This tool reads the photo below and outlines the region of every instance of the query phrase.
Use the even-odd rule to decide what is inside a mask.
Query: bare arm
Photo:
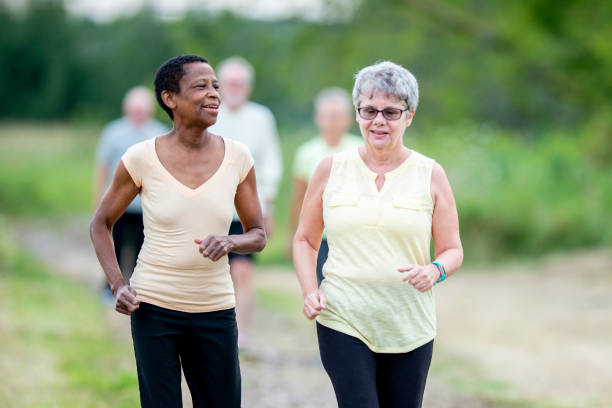
[[[267,239],[264,227],[262,211],[258,196],[256,185],[256,177],[254,169],[252,167],[245,179],[238,187],[235,198],[235,207],[242,224],[244,232],[243,234],[232,236],[234,243],[233,252],[242,253],[259,252],[265,247]]]
[[[434,200],[434,209],[432,223],[432,234],[434,242],[434,252],[435,260],[439,262],[444,266],[447,276],[451,275],[459,269],[463,260],[463,250],[459,232],[459,226],[458,215],[455,201],[451,187],[447,177],[442,167],[436,163],[432,173],[431,193]]]
[[[125,314],[129,314],[138,308],[138,303],[135,291],[127,284],[123,278],[115,255],[112,234],[112,226],[123,213],[130,203],[139,192],[139,188],[135,185],[131,177],[121,161],[117,168],[112,184],[103,197],[90,224],[90,235],[99,261],[106,276],[112,291],[117,299],[116,310]]]
[[[459,269],[463,260],[463,250],[460,238],[457,208],[449,181],[442,167],[436,163],[433,169],[431,179],[431,194],[434,205],[432,220],[432,235],[434,242],[434,254],[435,260],[443,265],[448,277]],[[440,273],[434,264],[427,265],[410,265],[404,268],[400,268],[400,272],[408,272],[401,280],[408,281],[417,289],[423,292],[429,290],[440,277]]]
[[[243,253],[259,252],[264,248],[267,240],[263,220],[262,212],[257,193],[255,172],[252,167],[246,178],[237,188],[234,204],[242,224],[244,233],[240,234],[225,236],[215,236],[211,235],[203,239],[197,239],[193,241],[199,245],[199,250],[202,255],[216,261],[230,252]]]
[[[299,223],[293,242],[293,261],[304,299],[303,312],[309,320],[315,318],[326,305],[325,295],[318,289],[316,274],[317,253],[319,248],[324,227],[322,201],[322,197],[330,175],[332,163],[332,158],[328,157],[321,162],[315,171],[306,190],[301,212]]]

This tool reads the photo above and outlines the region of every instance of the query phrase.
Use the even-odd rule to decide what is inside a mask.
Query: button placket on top
[[[384,197],[387,190],[392,188],[387,186],[394,181],[392,180],[400,175],[404,170],[408,162],[414,157],[414,152],[399,165],[394,169],[382,174],[384,177],[384,182],[379,191],[376,183],[377,173],[371,170],[365,163],[361,157],[357,149],[355,149],[356,155],[361,168],[363,169],[367,176],[372,181],[369,183],[374,205],[374,224],[377,228],[380,223],[383,202],[382,198]]]

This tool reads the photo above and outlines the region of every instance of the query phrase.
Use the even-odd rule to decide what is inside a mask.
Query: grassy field
[[[62,216],[91,211],[92,203],[93,160],[95,146],[99,131],[96,127],[48,123],[40,124],[8,124],[0,125],[0,150],[2,157],[0,164],[0,213],[23,216]]]
[[[106,323],[105,310],[96,297],[83,287],[69,279],[50,275],[44,268],[10,242],[8,232],[4,225],[4,220],[0,219],[0,322],[0,371],[4,373],[0,388],[0,407],[136,407],[139,403],[135,364],[130,343],[115,337]]]

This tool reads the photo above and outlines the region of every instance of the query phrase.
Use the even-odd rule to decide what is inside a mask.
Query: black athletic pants
[[[322,239],[320,247],[318,252],[317,259],[317,265],[316,267],[317,279],[319,286],[324,278],[322,271],[323,266],[326,261],[328,257],[329,249],[328,244],[326,239]]]
[[[317,332],[322,363],[330,378],[335,392],[339,408],[421,408],[424,390],[433,350],[433,340],[417,349],[406,353],[392,354],[372,352],[361,340],[329,328],[317,323]]]
[[[171,310],[141,302],[139,309],[131,315],[132,334],[137,366],[141,404],[142,408],[177,408],[182,406],[181,385],[181,365],[191,393],[194,408],[239,408],[241,403],[241,382],[237,343],[237,328],[234,309],[202,313],[189,313]]]

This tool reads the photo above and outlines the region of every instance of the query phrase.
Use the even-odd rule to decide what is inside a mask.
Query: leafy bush
[[[541,134],[536,138],[520,137],[514,133],[477,125],[465,125],[451,128],[440,128],[430,133],[420,133],[407,141],[408,146],[413,141],[416,149],[434,158],[444,166],[454,190],[460,218],[462,236],[468,259],[488,259],[499,256],[538,255],[548,251],[611,243],[609,213],[612,184],[607,181],[606,173],[610,171],[610,163],[604,170],[588,157],[583,144],[593,136],[588,134],[573,136],[556,132]]]

